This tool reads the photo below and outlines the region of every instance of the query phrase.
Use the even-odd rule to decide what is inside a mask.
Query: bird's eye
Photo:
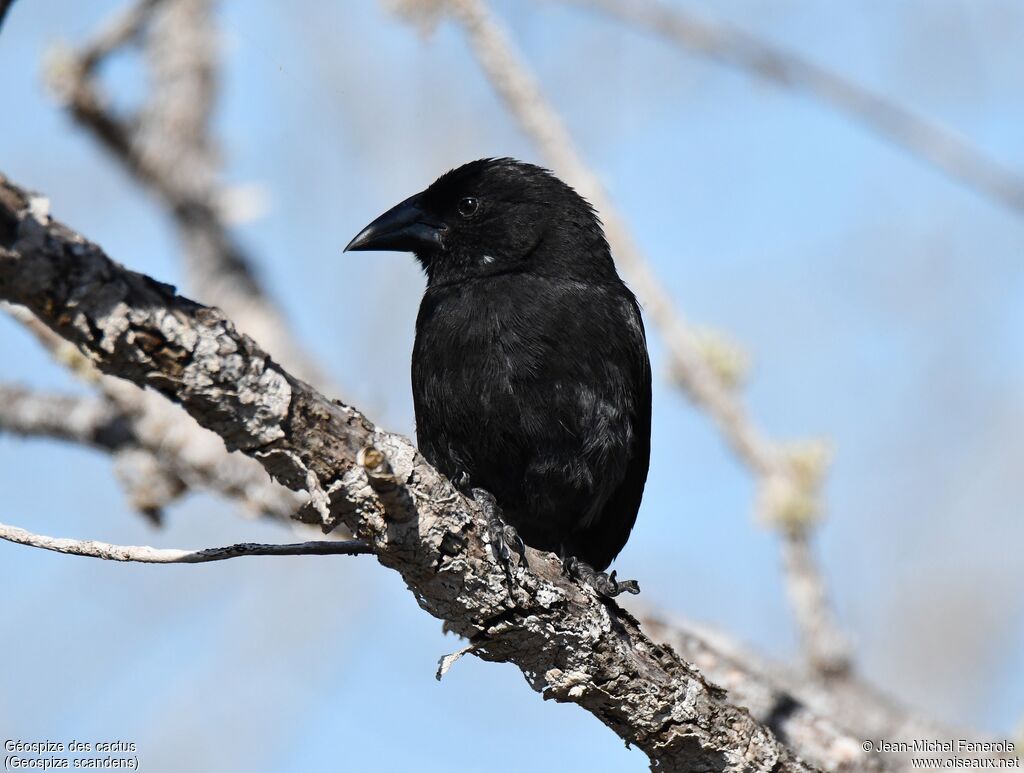
[[[477,198],[473,197],[463,197],[458,204],[458,213],[464,217],[469,217],[476,213],[479,207],[479,202]]]

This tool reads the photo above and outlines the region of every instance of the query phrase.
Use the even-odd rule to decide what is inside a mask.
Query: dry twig
[[[114,561],[159,564],[188,564],[212,562],[247,556],[349,555],[361,555],[373,553],[368,545],[360,540],[338,541],[315,541],[287,544],[240,543],[224,547],[208,548],[193,551],[177,549],[159,549],[147,546],[134,546],[116,545],[98,541],[57,538],[32,533],[23,529],[0,523],[0,539],[15,543],[61,553]]]

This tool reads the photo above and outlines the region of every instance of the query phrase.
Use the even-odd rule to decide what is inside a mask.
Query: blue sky
[[[495,5],[688,319],[729,332],[753,358],[746,393],[752,414],[778,438],[827,437],[836,450],[817,547],[864,673],[894,694],[940,718],[1006,734],[1024,714],[1024,217],[964,187],[820,104],[555,3]],[[521,770],[524,746],[535,769],[643,770],[646,761],[580,710],[539,700],[514,668],[462,659],[439,685],[433,678],[437,658],[461,646],[420,610],[396,577],[366,558],[247,559],[194,568],[112,565],[0,545],[4,669],[0,674],[0,730],[5,737],[133,739],[148,769],[297,770]],[[387,428],[412,433],[408,364],[422,275],[407,255],[341,255],[341,248],[369,219],[464,160],[500,154],[538,160],[483,80],[457,29],[445,23],[425,39],[371,0],[336,3],[222,3],[224,73],[216,122],[228,183],[260,183],[271,197],[267,214],[237,231],[296,328],[352,401]],[[687,4],[792,48],[944,124],[1010,168],[1024,171],[1023,9],[1013,1],[728,2]],[[752,485],[707,421],[669,383],[657,331],[651,331],[656,391],[651,479],[637,528],[617,567],[643,583],[642,602],[720,627],[777,658],[795,658],[799,650],[780,581],[777,539],[752,520]],[[184,286],[172,232],[163,214],[62,113],[40,85],[43,57],[59,41],[82,41],[120,2],[17,2],[0,39],[0,83],[8,117],[0,128],[0,171],[49,195],[53,211],[130,267]],[[52,443],[0,437],[1,520],[48,534],[180,547],[291,539],[287,529],[241,518],[229,503],[198,495],[171,510],[166,528],[155,532],[127,508],[103,455]],[[14,323],[0,317],[3,380],[80,391]],[[123,56],[104,73],[113,93],[129,104],[144,88],[135,58]]]

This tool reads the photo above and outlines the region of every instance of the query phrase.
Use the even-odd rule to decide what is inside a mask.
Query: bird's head
[[[390,209],[367,226],[346,246],[346,251],[373,250],[414,252],[433,284],[508,272],[528,272],[581,279],[596,279],[614,275],[614,267],[600,222],[589,203],[546,169],[510,158],[477,160],[447,172],[427,188]]]

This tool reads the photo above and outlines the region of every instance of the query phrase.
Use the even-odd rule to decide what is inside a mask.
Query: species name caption
[[[124,769],[139,770],[136,742],[119,740],[107,741],[84,741],[73,739],[69,741],[28,741],[16,739],[6,739],[4,743],[4,770],[87,769]]]

